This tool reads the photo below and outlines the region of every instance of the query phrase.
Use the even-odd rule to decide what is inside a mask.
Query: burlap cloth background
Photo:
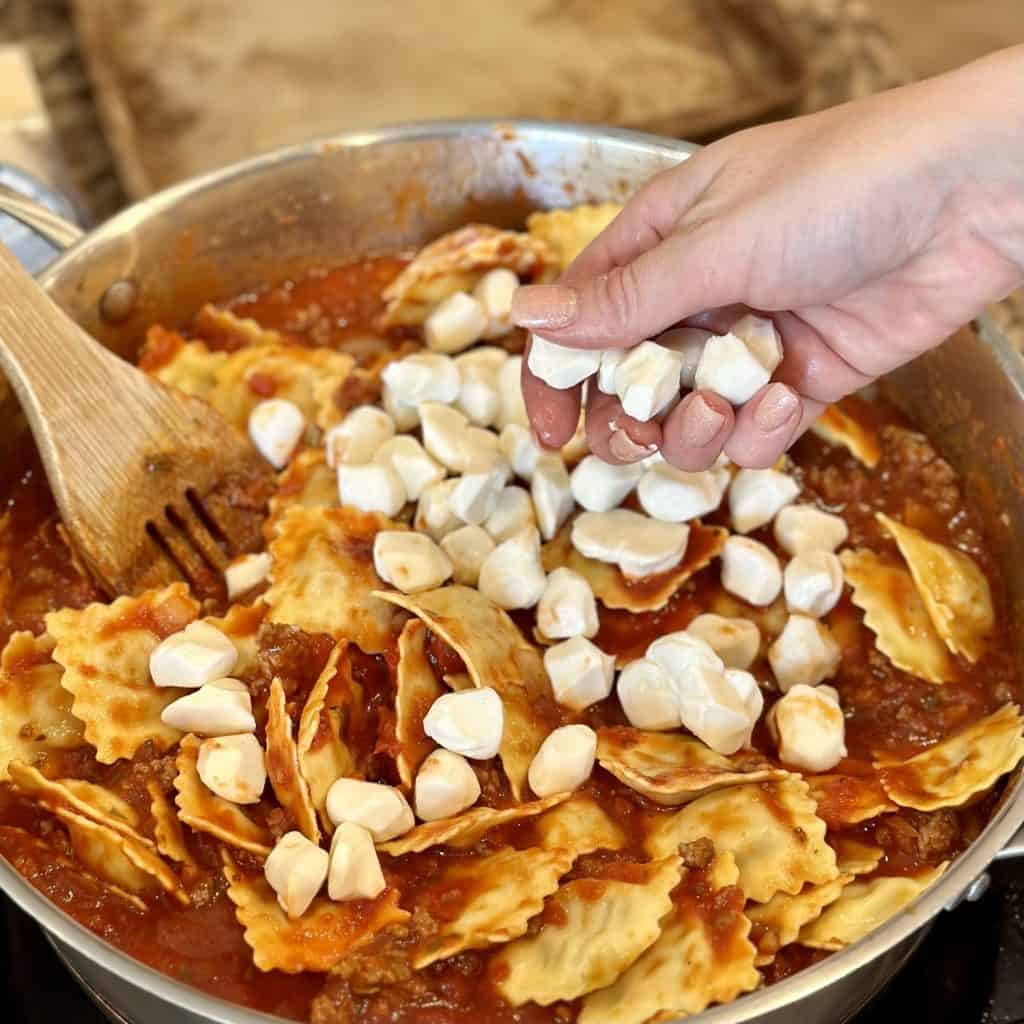
[[[0,41],[21,40],[29,47],[52,119],[74,179],[97,220],[114,212],[126,201],[111,152],[105,141],[68,11],[68,0],[0,0]],[[908,81],[909,73],[864,0],[776,0],[790,21],[792,33],[806,54],[811,71],[808,88],[799,106],[801,111],[810,112]],[[998,323],[1024,351],[1024,291],[990,310]]]

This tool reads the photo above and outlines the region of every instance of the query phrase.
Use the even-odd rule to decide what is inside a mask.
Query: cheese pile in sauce
[[[155,892],[189,905],[189,831],[217,839],[230,896],[259,970],[330,972],[361,944],[394,941],[415,972],[468,950],[494,950],[490,978],[507,1005],[577,1003],[579,1021],[631,1024],[700,1010],[752,990],[782,946],[834,950],[855,941],[920,894],[944,864],[894,877],[876,873],[882,849],[825,834],[894,812],[959,807],[992,787],[1024,754],[1020,713],[1009,703],[910,758],[878,758],[871,775],[843,772],[847,752],[842,694],[830,685],[844,654],[839,602],[850,593],[884,659],[938,688],[982,655],[996,622],[987,580],[970,557],[889,516],[879,517],[900,558],[853,546],[842,512],[806,500],[794,466],[741,470],[722,459],[705,473],[682,473],[655,456],[633,466],[610,466],[587,454],[580,434],[559,454],[534,444],[519,392],[521,357],[510,352],[510,296],[520,280],[547,280],[582,244],[579,214],[534,215],[529,234],[472,225],[427,246],[387,287],[382,325],[421,339],[357,365],[351,354],[296,346],[254,323],[218,313],[246,342],[230,353],[187,341],[156,375],[215,404],[281,474],[262,550],[227,568],[228,615],[204,616],[184,585],[47,616],[45,635],[14,634],[0,667],[0,777],[67,825],[77,857],[117,893],[141,906]],[[740,403],[767,380],[782,354],[772,324],[750,316],[721,338],[685,329],[625,353],[565,353],[535,339],[530,368],[562,388],[593,376],[638,418],[655,416],[680,386],[707,386]],[[131,758],[146,745],[175,753],[174,806],[154,785],[149,822],[107,788],[75,778],[49,777],[62,744],[91,746],[100,766]],[[698,574],[718,575],[715,603],[630,655],[601,648],[605,611],[661,614]],[[326,636],[330,651],[308,693],[291,693],[283,676],[253,684],[260,628],[269,623]],[[356,668],[366,655],[384,655],[394,674],[393,732],[382,752],[393,768],[370,780],[357,735],[370,697]],[[831,409],[818,430],[871,467],[880,457],[855,421]],[[637,797],[639,840],[594,795],[594,785],[620,785]],[[421,887],[402,888],[402,860],[445,852]],[[447,892],[462,895],[421,934],[409,914]],[[378,399],[340,408],[336,396],[353,382]],[[267,784],[287,830],[267,824]],[[265,376],[276,381],[272,398],[249,385]],[[760,729],[773,756],[753,748]]]

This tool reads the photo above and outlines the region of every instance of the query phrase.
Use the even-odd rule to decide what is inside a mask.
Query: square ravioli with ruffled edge
[[[802,963],[848,946],[909,907],[963,850],[1024,754],[1021,677],[1002,568],[951,466],[883,400],[844,399],[771,470],[746,470],[722,460],[704,473],[683,473],[654,458],[632,467],[606,467],[587,455],[583,426],[560,452],[541,452],[531,436],[519,384],[526,333],[511,324],[510,299],[518,284],[552,280],[617,213],[615,205],[536,213],[523,231],[469,224],[410,252],[316,273],[201,309],[174,331],[152,326],[140,361],[148,373],[219,408],[276,469],[266,518],[212,593],[180,586],[99,603],[29,472],[0,517],[0,853],[79,920],[153,967],[188,961],[204,989],[254,1009],[325,1024],[523,1019],[531,1024],[643,1024],[697,1014],[791,975]],[[735,334],[778,347],[772,323],[752,317]],[[223,501],[251,510],[263,499],[241,486]]]

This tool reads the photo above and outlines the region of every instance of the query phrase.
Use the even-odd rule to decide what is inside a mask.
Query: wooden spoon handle
[[[8,378],[31,421],[41,406],[56,411],[76,405],[76,396],[97,387],[109,390],[111,374],[119,361],[78,327],[42,290],[6,246],[0,245],[0,370]]]

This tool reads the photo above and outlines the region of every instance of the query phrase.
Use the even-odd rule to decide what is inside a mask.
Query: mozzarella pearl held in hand
[[[537,606],[536,613],[537,628],[544,637],[554,640],[568,639],[577,636],[591,638],[598,632],[599,622],[595,596],[590,584],[583,576],[568,568],[560,567],[548,575],[544,591]]]
[[[784,591],[788,609],[792,612],[798,612],[817,618],[824,616],[834,608],[842,595],[844,580],[842,564],[836,555],[827,551],[811,551],[795,556],[787,565],[784,572]]]
[[[352,778],[339,778],[329,788],[326,798],[326,813],[335,827],[347,822],[357,825],[368,831],[375,842],[385,842],[407,833],[415,824],[413,813],[401,791],[391,786]]]
[[[365,900],[374,899],[385,890],[386,885],[374,844],[374,839],[369,831],[354,823],[342,822],[336,829],[332,838],[327,879],[329,898],[334,901]]]
[[[819,510],[809,505],[790,505],[780,510],[775,518],[774,533],[776,541],[787,554],[794,556],[816,550],[833,552],[847,541],[849,530],[847,524],[841,516]]]
[[[619,674],[616,686],[617,695],[627,719],[634,728],[652,731],[664,731],[678,728],[682,725],[678,701],[671,676],[658,664],[646,658],[641,658],[629,663]]]
[[[338,467],[337,476],[339,499],[342,506],[352,507],[364,512],[378,512],[390,518],[398,514],[406,503],[407,495],[402,479],[390,464],[373,462],[365,465],[342,465]]]
[[[494,541],[484,528],[474,525],[467,525],[452,532],[441,540],[440,547],[448,557],[453,567],[453,579],[455,583],[473,587],[477,586],[481,567],[496,546]]]
[[[733,479],[729,491],[729,505],[733,528],[740,533],[747,534],[771,521],[781,509],[791,503],[799,493],[799,485],[791,476],[773,469],[741,469]]]
[[[834,675],[839,666],[842,650],[828,628],[818,621],[805,615],[793,614],[788,619],[782,632],[768,650],[769,663],[780,689],[784,693],[794,686],[801,684],[813,686]]]
[[[305,417],[299,407],[287,399],[269,399],[258,404],[250,414],[248,425],[250,439],[261,455],[276,469],[283,469],[288,463],[306,429]]]
[[[487,323],[482,336],[489,339],[501,337],[511,332],[513,326],[511,322],[511,313],[512,297],[519,285],[519,278],[512,270],[505,268],[497,268],[484,274],[476,286],[473,293],[482,306],[487,318]]]
[[[727,539],[721,554],[721,581],[724,589],[752,605],[762,607],[769,605],[778,597],[783,585],[783,576],[778,557],[765,545],[752,539],[733,535]]]
[[[528,492],[523,488],[516,485],[505,486],[498,496],[494,510],[483,523],[484,528],[497,544],[527,529],[536,527],[536,519],[533,502]]]
[[[154,684],[159,687],[197,688],[229,675],[238,660],[238,652],[229,638],[213,626],[200,620],[187,625],[185,629],[166,638],[150,653],[149,670]]]
[[[428,348],[439,353],[459,353],[474,344],[483,336],[489,325],[488,313],[479,299],[465,292],[456,292],[440,303],[427,317],[423,325],[424,338]]]
[[[537,462],[531,484],[531,494],[540,533],[545,540],[552,540],[562,525],[572,513],[575,507],[569,476],[561,457],[554,454],[544,454]]]
[[[660,462],[644,471],[638,486],[638,499],[643,510],[651,517],[666,522],[686,522],[707,515],[718,508],[729,485],[730,476],[727,469],[718,467],[699,472],[689,472],[678,469],[667,463]]]
[[[496,691],[489,686],[445,694],[434,701],[423,720],[423,727],[425,734],[447,750],[475,760],[486,760],[496,755],[500,747],[504,728],[504,715],[502,702]]]
[[[693,327],[682,327],[669,330],[655,339],[657,343],[676,352],[680,358],[680,386],[687,390],[695,388],[696,372],[707,341],[712,336],[710,331]]]
[[[576,790],[591,776],[596,756],[597,738],[595,731],[584,724],[573,724],[557,728],[547,736],[531,762],[528,772],[528,782],[534,793],[541,798]]]
[[[694,384],[697,389],[715,392],[735,406],[742,405],[755,395],[771,378],[781,359],[781,344],[776,348],[767,342],[764,332],[759,329],[746,329],[745,320],[735,326],[745,333],[745,338],[734,331],[724,335],[712,336],[706,342],[694,376]]]
[[[313,902],[327,878],[329,866],[329,854],[299,832],[293,831],[285,834],[277,842],[265,861],[264,872],[266,880],[277,896],[279,905],[290,919],[300,918]]]
[[[352,409],[341,422],[326,432],[323,443],[327,464],[332,468],[345,464],[359,465],[370,461],[381,446],[395,436],[396,430],[395,423],[388,413],[374,406],[364,405]]]
[[[644,341],[628,351],[615,370],[615,389],[624,410],[628,415],[639,421],[648,421],[660,413],[679,396],[682,359],[679,353],[651,341]]]
[[[619,366],[625,357],[628,350],[624,348],[615,348],[602,351],[596,379],[596,386],[603,394],[616,395],[615,384],[615,375]]]
[[[199,749],[197,763],[197,772],[202,783],[216,796],[235,804],[247,805],[260,802],[267,778],[264,751],[256,737],[251,733],[218,736],[202,740]]]
[[[226,567],[224,573],[225,583],[229,600],[233,600],[245,594],[266,581],[272,567],[272,557],[267,551],[239,556]]]
[[[203,736],[217,736],[254,731],[256,724],[252,709],[251,697],[246,686],[236,679],[226,677],[211,682],[168,704],[161,713],[161,721],[173,728]]]
[[[409,436],[393,437],[381,445],[374,456],[373,461],[378,464],[390,466],[401,480],[407,501],[416,501],[427,488],[443,480],[446,475],[444,468],[429,455],[417,439]]]
[[[420,767],[415,780],[414,795],[416,814],[422,821],[432,821],[455,817],[476,803],[481,792],[478,778],[466,759],[460,755],[444,749],[436,749],[426,758]]]
[[[800,770],[816,773],[831,771],[847,754],[845,743],[845,723],[837,692],[829,686],[813,687],[797,683],[772,707],[767,719],[769,729],[776,743],[780,760],[785,764]]]
[[[543,661],[550,680],[555,699],[560,705],[575,710],[582,710],[608,697],[612,690],[614,679],[615,657],[604,653],[588,639],[582,636],[577,636],[550,647],[545,651]]]
[[[499,607],[507,611],[534,607],[542,596],[546,583],[546,575],[541,561],[539,533],[535,527],[529,527],[497,545],[481,566],[478,583],[479,592]]]
[[[689,526],[682,524],[661,522],[627,509],[615,509],[604,513],[584,512],[574,520],[571,533],[571,543],[578,552],[587,557],[617,565],[627,578],[640,579],[672,570],[684,559],[689,539]]]
[[[374,568],[381,580],[394,586],[404,593],[416,593],[438,587],[451,577],[453,570],[452,564],[448,557],[434,541],[426,535],[407,530],[379,531],[374,538],[373,553]]]
[[[783,350],[780,337],[772,320],[752,314],[747,314],[733,325],[731,333],[740,339],[759,362],[769,373],[773,373],[783,360]]]
[[[750,620],[737,617],[727,617],[712,613],[698,615],[687,627],[686,632],[706,642],[727,668],[747,670],[756,658],[760,648],[761,638],[759,627]]]
[[[536,335],[531,335],[528,365],[531,372],[551,387],[558,390],[566,390],[576,386],[597,372],[600,364],[602,354],[601,350],[572,348],[555,344]]]
[[[587,511],[606,512],[616,508],[633,490],[644,473],[643,465],[637,463],[621,465],[615,465],[605,462],[596,455],[586,455],[575,468],[570,477],[571,494],[574,500]]]

